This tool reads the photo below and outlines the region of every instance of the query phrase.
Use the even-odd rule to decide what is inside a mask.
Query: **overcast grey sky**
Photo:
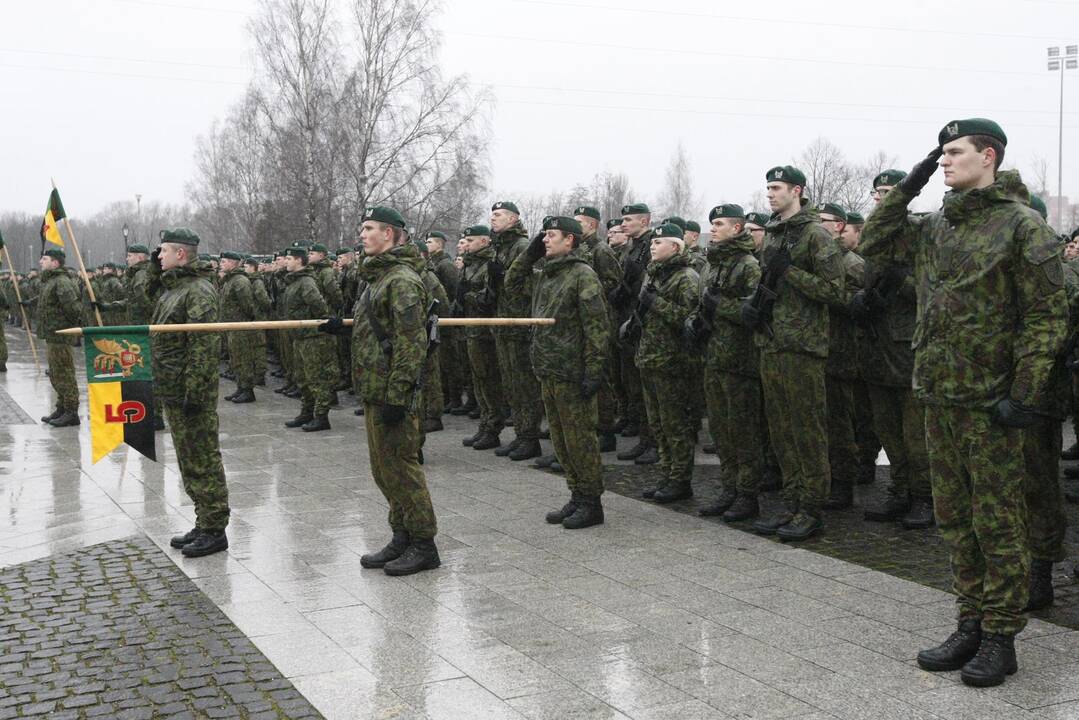
[[[572,186],[606,170],[626,173],[641,199],[654,201],[672,151],[681,140],[692,157],[695,181],[707,204],[743,201],[762,185],[766,168],[791,161],[817,136],[827,137],[858,162],[884,148],[906,169],[933,147],[939,127],[957,117],[988,116],[1000,122],[1009,136],[1006,163],[1027,171],[1038,155],[1050,161],[1055,192],[1059,75],[1046,70],[1046,47],[1079,42],[1079,0],[909,0],[905,2],[770,0],[766,2],[563,0],[447,0],[438,24],[445,31],[442,56],[446,73],[467,73],[475,83],[490,85],[498,101],[492,113],[492,189],[501,193],[543,193]],[[42,211],[54,176],[70,215],[91,214],[110,202],[143,194],[143,201],[180,202],[193,171],[193,141],[238,98],[254,69],[246,23],[256,6],[254,0],[3,0],[0,4],[0,138],[0,210]],[[1079,69],[1065,77],[1065,160],[1064,193],[1079,200]],[[923,195],[922,207],[936,205],[944,188],[937,177]]]

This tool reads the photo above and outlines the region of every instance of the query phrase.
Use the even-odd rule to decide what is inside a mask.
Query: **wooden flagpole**
[[[81,276],[83,279],[91,302],[96,306],[97,300],[84,265],[82,257],[77,244],[68,218],[65,210],[63,223],[67,231],[69,239],[75,252]],[[103,326],[103,321],[99,310],[95,307],[93,307],[98,326]],[[53,189],[58,192],[58,189],[53,179],[52,182]]]
[[[134,326],[130,329],[146,327],[150,333],[203,332],[221,332],[315,328],[327,321],[323,319],[302,320],[229,322],[173,324]],[[438,321],[440,327],[484,326],[495,327],[509,327],[555,325],[555,318],[445,318]],[[79,336],[83,334],[83,328],[68,328],[56,331],[58,335]],[[353,324],[353,319],[345,319],[341,322],[348,327]],[[116,326],[116,332],[124,332],[127,328],[123,326]]]
[[[40,365],[39,358],[34,341],[25,307],[22,304],[22,298],[17,279],[14,274],[14,269],[12,265],[10,255],[6,245],[3,245],[3,251],[9,273],[15,292],[16,297],[19,304],[24,328],[27,333],[28,338],[35,364],[36,371],[40,375]]]

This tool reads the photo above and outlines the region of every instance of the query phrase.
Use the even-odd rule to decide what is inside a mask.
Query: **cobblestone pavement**
[[[0,567],[41,560],[142,533],[161,549],[326,718],[531,718],[606,718],[930,719],[1079,717],[1079,631],[1034,618],[1017,643],[1021,671],[1000,688],[976,690],[962,686],[956,673],[926,674],[913,663],[916,652],[954,629],[954,599],[941,590],[799,547],[783,546],[745,532],[614,493],[605,495],[606,525],[574,533],[543,522],[543,515],[567,498],[563,478],[460,445],[475,426],[458,418],[446,418],[447,430],[428,436],[426,472],[438,514],[442,569],[403,579],[359,568],[359,556],[387,541],[386,506],[371,477],[362,425],[347,395],[330,417],[334,430],[313,436],[281,427],[298,405],[260,387],[253,405],[220,404],[222,443],[233,509],[229,552],[190,561],[166,546],[169,536],[192,526],[193,509],[184,495],[168,433],[158,434],[158,464],[122,449],[92,466],[86,426],[58,429],[33,424],[0,426]],[[53,399],[46,378],[35,378],[29,357],[13,342],[15,353],[2,385],[32,418],[47,412]]]
[[[56,720],[96,717],[127,719],[158,718],[249,718],[253,720],[321,717],[282,675],[163,552],[145,538],[99,544],[82,550],[5,568],[0,574],[0,718],[41,717]]]

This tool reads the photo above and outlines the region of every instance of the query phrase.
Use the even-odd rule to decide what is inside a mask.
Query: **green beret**
[[[542,227],[544,231],[552,229],[575,235],[579,240],[583,233],[583,229],[579,221],[571,217],[557,216],[553,216],[545,219]]]
[[[282,254],[287,257],[297,257],[304,258],[308,255],[305,249],[301,247],[289,247],[284,250]]]
[[[833,215],[845,222],[847,219],[847,211],[836,203],[825,203],[818,208],[818,212]]]
[[[492,211],[503,210],[509,211],[515,214],[519,214],[518,208],[514,202],[510,201],[499,201],[494,203],[491,209]]]
[[[882,186],[886,186],[891,187],[896,185],[908,174],[904,171],[895,169],[888,169],[883,171],[874,178],[872,186],[875,190]]]
[[[664,223],[655,228],[653,232],[653,237],[668,238],[673,238],[681,240],[683,237],[683,232],[681,227],[673,223]]]
[[[997,140],[1003,145],[1007,146],[1007,137],[1000,125],[994,121],[983,118],[972,118],[961,120],[956,120],[945,125],[938,135],[938,144],[942,147],[947,143],[962,137],[974,135],[983,135],[991,137]]]
[[[462,237],[475,236],[485,236],[490,237],[491,232],[489,227],[485,225],[474,225],[465,228],[462,232]]]
[[[311,252],[320,252],[325,254],[328,253],[328,249],[326,245],[322,243],[314,243],[309,246],[308,250]]]
[[[860,213],[852,211],[847,212],[847,223],[850,225],[861,225],[865,224],[865,218]]]
[[[621,208],[621,212],[622,216],[629,215],[650,214],[651,212],[646,203],[635,203],[626,205]]]
[[[138,253],[147,254],[150,252],[147,246],[140,244],[131,244],[127,249],[127,253]]]
[[[345,254],[353,253],[355,251],[349,247],[341,247],[336,250],[336,255],[339,257]]]
[[[620,226],[622,224],[622,220],[619,216],[618,218],[613,218],[609,219],[606,223],[606,229],[610,230],[614,227]]]
[[[428,239],[433,238],[439,239],[444,242],[448,240],[447,236],[443,233],[439,231],[429,231],[426,236]]]
[[[243,261],[243,256],[239,252],[231,251],[223,251],[220,255],[220,259],[227,259],[239,261]]]
[[[211,261],[213,258],[211,254],[205,253],[201,253],[197,255],[197,259],[201,261]]]
[[[578,206],[573,212],[573,216],[581,216],[593,218],[598,222],[601,221],[601,216],[599,211],[597,208],[590,206]]]
[[[331,252],[326,254],[326,256],[328,260],[334,261],[337,259],[337,255]]]
[[[768,224],[770,217],[767,213],[751,212],[746,215],[746,222],[749,223],[764,227]]]
[[[713,208],[709,214],[709,220],[710,222],[718,218],[732,218],[745,220],[746,216],[742,206],[735,204],[723,204]]]
[[[200,237],[193,231],[187,228],[163,229],[159,235],[161,242],[181,244],[196,246],[200,243]]]
[[[698,233],[702,232],[701,231],[701,227],[699,223],[692,220],[688,220],[685,224],[685,231],[689,232],[690,231]]]
[[[806,177],[802,171],[790,165],[784,166],[775,166],[766,172],[766,182],[781,181],[793,185],[800,186],[804,188],[806,184]]]
[[[660,222],[660,225],[667,224],[673,224],[678,226],[684,232],[686,228],[686,223],[684,219],[678,216],[670,216]]]
[[[1048,208],[1042,198],[1037,195],[1031,194],[1030,197],[1030,207],[1038,212],[1043,219],[1047,219],[1048,213]]]
[[[253,256],[249,256],[244,260],[244,264],[247,265],[257,266],[263,259],[259,257]]]
[[[366,208],[362,221],[374,221],[401,228],[405,228],[405,221],[399,212],[392,208],[380,206]]]

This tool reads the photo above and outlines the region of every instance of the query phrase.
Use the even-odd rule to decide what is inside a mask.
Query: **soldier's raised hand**
[[[911,172],[898,183],[896,186],[908,194],[918,194],[937,170],[939,158],[944,154],[942,148],[938,146],[931,151],[926,157],[912,168]]]

